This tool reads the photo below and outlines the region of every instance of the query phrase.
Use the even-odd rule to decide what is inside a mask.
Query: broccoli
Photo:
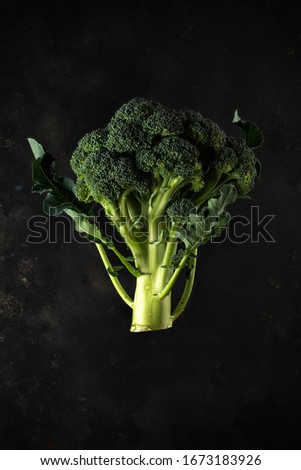
[[[75,183],[69,178],[59,178],[56,173],[55,159],[33,139],[28,139],[35,157],[33,164],[33,192],[46,193],[43,210],[50,215],[58,215],[64,212],[74,220],[76,229],[94,242],[112,282],[121,297],[132,309],[131,332],[155,331],[170,328],[184,310],[191,294],[194,281],[198,248],[220,233],[230,220],[226,207],[240,197],[246,196],[253,187],[259,175],[260,165],[253,152],[253,148],[260,146],[263,140],[262,133],[254,123],[242,121],[236,111],[233,122],[241,129],[241,138],[228,137],[219,126],[196,111],[177,111],[150,100],[142,98],[134,98],[117,110],[106,127],[86,134],[78,143],[69,163],[77,178]],[[96,207],[102,207],[121,242],[126,245],[129,253],[124,253],[111,237],[102,231],[93,214]],[[129,295],[121,284],[119,273],[121,267],[125,267],[136,280],[134,299]],[[172,290],[182,271],[186,278],[182,296],[172,309]],[[122,263],[115,267],[110,259],[110,252]]]

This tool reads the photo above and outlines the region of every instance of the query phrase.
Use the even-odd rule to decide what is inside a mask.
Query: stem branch
[[[165,281],[168,276],[170,272],[168,268],[172,262],[172,258],[175,254],[177,250],[178,243],[177,242],[177,238],[175,235],[175,224],[172,224],[172,225],[169,231],[168,239],[166,243],[166,246],[164,256],[162,263],[162,266],[165,266],[165,271],[164,279]]]
[[[185,309],[191,294],[195,278],[196,264],[196,258],[192,257],[189,260],[190,277],[186,281],[182,295],[177,305],[173,311],[171,315],[171,319],[173,323],[181,314]],[[193,251],[193,253],[196,257],[197,254],[197,248]]]
[[[117,246],[113,246],[109,248],[109,249],[115,253],[115,254],[122,263],[134,277],[138,277],[141,275],[140,271],[136,268],[128,261],[124,255],[122,255],[116,247]]]
[[[110,275],[110,279],[116,290],[120,296],[128,306],[133,307],[133,301],[122,286],[118,278]],[[108,271],[108,269],[113,271],[114,270],[103,245],[96,243],[96,247],[100,255],[104,265],[107,271]]]
[[[161,299],[168,295],[169,293],[172,289],[181,271],[189,257],[192,251],[188,251],[190,252],[185,255],[184,255],[181,261],[168,282],[158,295],[159,298]]]

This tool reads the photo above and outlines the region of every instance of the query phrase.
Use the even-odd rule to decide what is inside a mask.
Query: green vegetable
[[[95,243],[110,279],[125,303],[132,308],[132,332],[154,331],[170,328],[185,308],[191,294],[195,275],[198,248],[220,234],[229,221],[228,205],[249,193],[259,175],[260,166],[251,148],[260,146],[263,140],[262,133],[255,124],[242,121],[236,110],[233,123],[241,128],[241,138],[228,137],[215,123],[195,111],[175,111],[155,102],[140,98],[134,98],[118,109],[106,127],[87,134],[80,140],[71,158],[71,166],[77,178],[75,183],[69,178],[58,178],[54,158],[33,139],[29,140],[35,159],[33,163],[34,192],[45,193],[44,210],[47,214],[58,215],[64,212],[74,220],[76,229]],[[125,255],[112,239],[103,232],[92,216],[97,204],[103,207],[108,219],[128,251]],[[119,274],[123,266],[135,277],[136,287],[134,298],[130,297],[121,284]],[[183,271],[185,275],[185,284],[182,296],[178,303],[172,308],[171,296],[173,287]],[[117,259],[118,265],[112,265],[110,253]]]

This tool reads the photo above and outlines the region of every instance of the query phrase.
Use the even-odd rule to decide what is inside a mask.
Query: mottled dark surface
[[[1,51],[1,261],[0,320],[1,394],[0,448],[48,449],[221,448],[298,448],[300,444],[300,361],[301,357],[300,300],[300,205],[300,27],[297,12],[288,2],[273,0],[254,1],[117,2],[100,0],[95,7],[84,5],[70,9],[62,1],[43,10],[2,2]],[[85,132],[104,125],[115,109],[132,96],[145,96],[175,107],[195,108],[216,121],[228,132],[232,131],[231,118],[235,108],[262,127],[266,139],[264,147],[258,154],[264,164],[262,177],[250,200],[240,201],[231,212],[249,216],[251,204],[260,206],[260,214],[277,214],[269,227],[276,240],[275,244],[260,243],[208,245],[201,251],[196,286],[186,315],[169,331],[150,334],[129,334],[130,312],[113,290],[92,245],[63,244],[63,229],[59,229],[57,244],[27,244],[27,221],[33,214],[42,214],[40,197],[31,194],[30,153],[25,137],[31,136],[42,142],[59,160],[60,172],[70,174],[68,159],[77,141]]]

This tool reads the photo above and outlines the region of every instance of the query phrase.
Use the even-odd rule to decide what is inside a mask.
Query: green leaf
[[[75,184],[73,180],[69,177],[64,177],[63,180],[63,184],[64,188],[72,192],[73,194],[74,192],[74,186]]]
[[[197,225],[200,221],[200,214],[198,213],[192,213],[190,214],[189,215],[189,220],[190,224],[195,225]]]
[[[182,249],[179,249],[177,253],[176,254],[172,256],[172,260],[175,261],[181,260],[185,255],[186,253],[186,251]]]
[[[118,266],[113,266],[114,271],[117,272],[123,269],[125,267],[122,265],[116,265]]]
[[[41,194],[47,193],[43,205],[44,212],[48,215],[57,216],[63,213],[68,208],[72,209],[80,213],[91,214],[91,204],[87,204],[79,201],[74,194],[74,182],[70,177],[62,178],[58,177],[56,170],[56,161],[51,154],[44,150],[42,146],[33,139],[30,139],[30,144],[32,148],[35,158],[32,164],[32,175],[34,183],[32,191]]]
[[[96,224],[90,221],[92,213],[92,205],[84,203],[78,200],[74,193],[74,181],[68,177],[62,178],[58,177],[56,169],[56,160],[39,144],[33,139],[29,139],[35,158],[32,164],[32,172],[34,183],[35,183],[31,191],[46,195],[43,204],[44,212],[49,215],[57,216],[64,212],[74,220],[76,230],[95,243],[101,243],[106,245],[109,249],[115,246],[111,239],[103,235],[103,234]],[[121,266],[116,266],[114,272],[120,271]]]
[[[32,151],[35,158],[36,159],[42,158],[44,156],[45,152],[45,151],[41,144],[39,144],[36,140],[32,138],[27,138],[28,141]]]
[[[263,135],[261,131],[255,123],[242,120],[239,115],[236,109],[233,119],[232,123],[241,128],[241,133],[242,137],[246,143],[249,147],[254,148],[260,147],[264,139]]]
[[[257,159],[256,158],[255,165],[257,176],[259,178],[260,178],[262,165],[261,166],[261,162]]]
[[[192,272],[194,268],[195,267],[189,267],[186,269],[185,276],[186,280],[190,279],[191,277]]]
[[[63,195],[59,193],[53,194],[55,193],[48,193],[45,198],[43,202],[43,209],[46,214],[52,216],[57,216],[61,214],[65,211],[65,209],[69,208],[71,205],[69,201],[67,201]]]
[[[113,270],[112,269],[108,267],[107,270],[108,274],[113,277],[118,277],[118,273],[119,274],[117,271]]]
[[[237,199],[238,195],[237,191],[234,185],[229,184],[225,184],[218,192],[216,196],[209,199],[204,207],[197,213],[193,213],[189,215],[189,221],[186,226],[177,232],[177,236],[184,242],[187,254],[193,247],[206,243],[212,239],[212,237],[219,236],[221,231],[227,226],[231,215],[226,211],[226,207]]]
[[[219,196],[217,197],[211,198],[208,200],[207,209],[210,216],[217,217],[221,215],[225,210],[226,206],[232,203],[237,199],[238,195],[237,191],[234,185],[228,184],[224,184],[219,191]]]
[[[120,270],[123,269],[124,266],[120,265],[116,266],[111,267],[113,268],[112,270],[109,266],[107,269],[107,273],[108,272],[110,276],[114,277],[118,277],[119,273]]]
[[[219,191],[217,197],[211,198],[208,200],[207,205],[203,210],[203,213],[205,217],[204,224],[204,229],[203,238],[201,243],[207,243],[212,237],[219,236],[222,230],[226,227],[228,223],[230,218],[230,214],[225,210],[227,205],[232,204],[237,199],[238,195],[237,191],[234,185],[226,184]]]
[[[75,224],[75,228],[79,233],[83,233],[87,238],[95,243],[101,243],[107,245],[108,249],[115,245],[114,244],[109,237],[104,236],[102,232],[96,224],[92,223],[87,215],[78,213],[78,212],[68,208],[65,209],[65,213],[70,216],[73,220]]]

